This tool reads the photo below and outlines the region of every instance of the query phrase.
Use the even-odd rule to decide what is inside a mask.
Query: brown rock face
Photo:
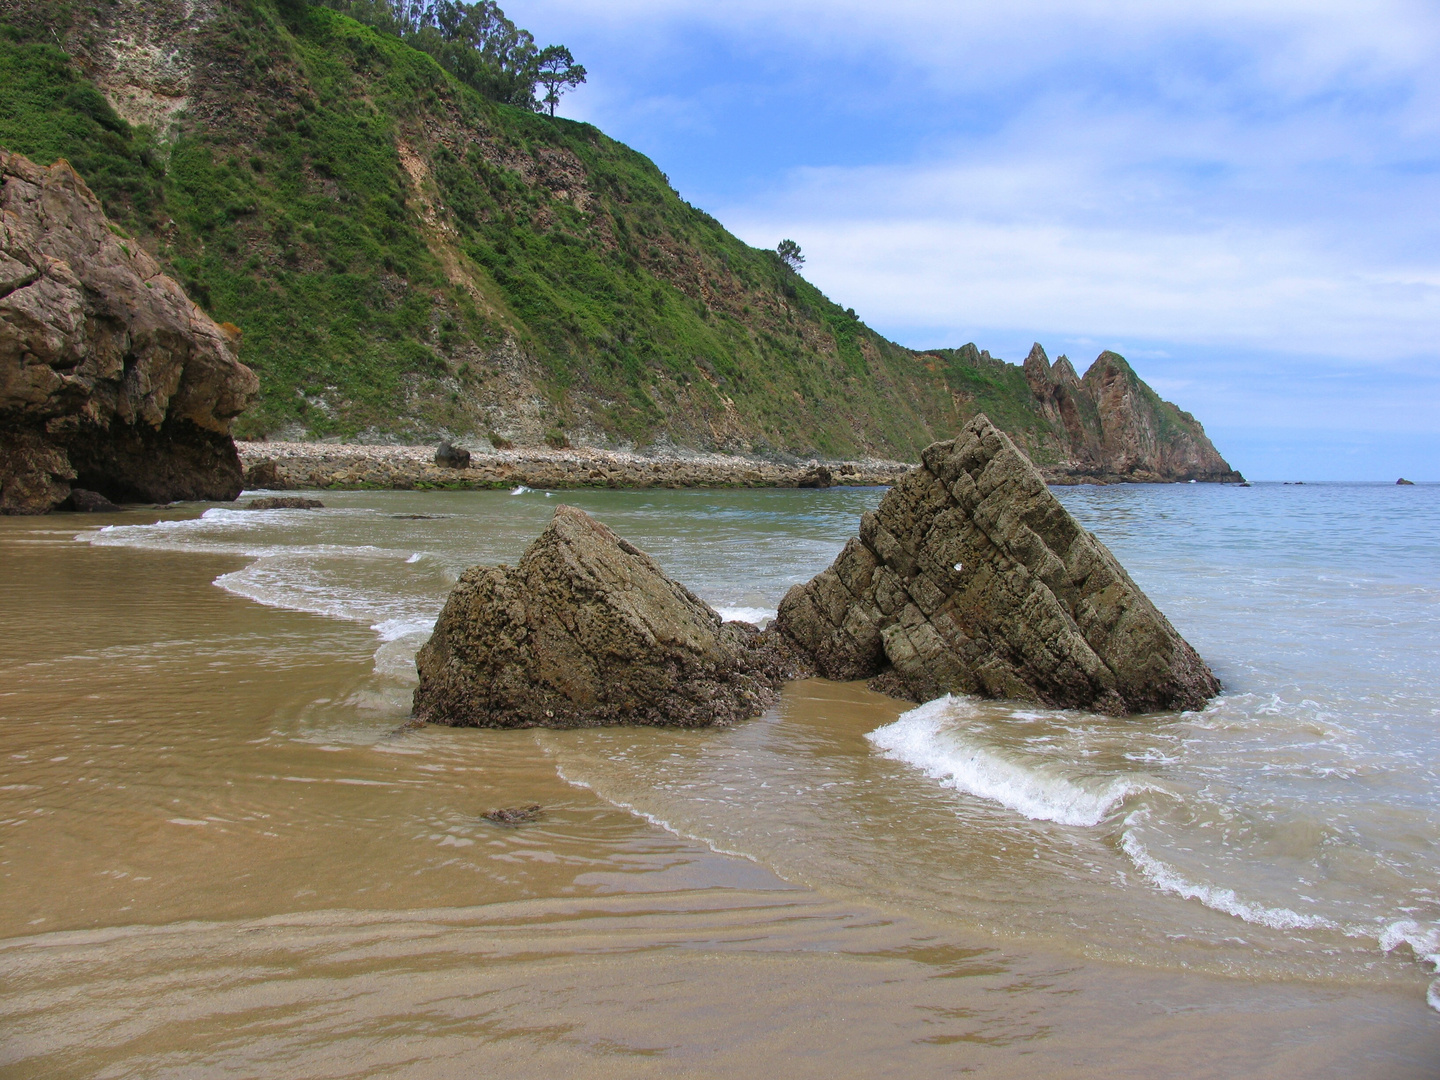
[[[950,691],[1122,714],[1197,707],[1220,690],[1213,673],[1133,582],[1105,546],[1079,526],[1054,497],[1027,458],[982,414],[974,418],[956,440],[933,444],[923,452],[923,463],[892,488],[877,511],[863,515],[859,538],[852,539],[833,565],[810,582],[791,589],[781,604],[774,629],[794,641],[826,678],[851,679],[877,676],[875,688],[920,702]]]
[[[1241,482],[1244,478],[1219,455],[1196,418],[1162,399],[1140,379],[1124,358],[1110,351],[1102,352],[1081,379],[1064,355],[1051,365],[1042,347],[1035,343],[1022,367],[1038,412],[1050,422],[1060,460],[1046,467],[1046,473],[1054,482],[1119,481],[1164,482],[1182,481]]]
[[[528,548],[515,568],[474,566],[462,576],[448,599],[432,637],[416,657],[421,681],[414,696],[416,719],[461,726],[510,727],[564,727],[627,724],[698,726],[725,724],[757,715],[777,699],[777,688],[791,673],[778,642],[739,624],[724,624],[711,608],[664,574],[648,556],[578,509],[561,505],[540,537]]]
[[[178,499],[233,499],[241,490],[241,468],[228,427],[259,389],[255,375],[235,358],[238,332],[212,322],[133,240],[126,240],[112,229],[93,194],[65,161],[42,169],[23,157],[0,151],[0,474],[0,513],[43,513],[67,499],[72,484],[118,501],[170,501]]]

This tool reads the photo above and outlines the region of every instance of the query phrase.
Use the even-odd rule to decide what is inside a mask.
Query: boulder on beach
[[[475,566],[466,571],[450,594],[433,634],[416,659],[420,680],[414,699],[416,719],[459,726],[510,727],[567,727],[624,724],[696,726],[723,725],[757,715],[776,701],[781,683],[800,672],[781,641],[743,624],[724,623],[713,609],[668,576],[643,552],[582,511],[562,504],[514,568]]]
[[[118,512],[121,508],[99,493],[72,487],[69,496],[57,509],[88,513],[99,513]]]
[[[834,485],[833,475],[829,469],[822,465],[815,465],[796,480],[796,486],[800,488],[814,488],[825,489]]]
[[[243,479],[244,487],[248,489],[265,489],[272,490],[283,489],[286,485],[286,479],[278,463],[273,458],[265,458],[245,468]]]
[[[1137,586],[1106,547],[1078,524],[1050,492],[1040,474],[1006,435],[980,413],[955,440],[933,444],[922,453],[922,463],[892,488],[876,511],[863,515],[859,531],[828,570],[786,594],[773,627],[811,657],[820,674],[835,679],[872,678],[874,688],[919,702],[952,692],[1095,710],[1114,715],[1198,707],[1220,690],[1212,671]]]
[[[434,459],[436,465],[444,468],[461,469],[469,468],[471,460],[471,452],[463,448],[454,446],[447,441],[442,441],[437,448]]]
[[[0,451],[0,513],[43,513],[65,503],[73,485],[117,502],[234,499],[242,488],[241,466],[229,427],[258,391],[257,377],[237,360],[238,328],[217,324],[203,313],[140,245],[108,222],[95,196],[64,160],[44,169],[21,156],[0,150]]]

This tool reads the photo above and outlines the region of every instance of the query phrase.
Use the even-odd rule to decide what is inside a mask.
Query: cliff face
[[[41,513],[65,501],[73,484],[117,500],[233,499],[241,489],[241,468],[228,426],[255,395],[258,380],[236,357],[237,331],[212,322],[133,240],[117,234],[84,182],[64,161],[44,170],[19,155],[0,152],[0,441],[0,513]]]
[[[1038,412],[1048,422],[1049,430],[1030,434],[1027,448],[1050,482],[1119,481],[1185,481],[1238,482],[1243,478],[1218,453],[1194,417],[1162,399],[1140,379],[1121,355],[1103,351],[1081,378],[1064,355],[1051,365],[1041,345],[1035,344],[1024,362],[1023,371]]]
[[[699,449],[830,457],[915,459],[926,444],[952,436],[982,409],[1054,476],[1189,479],[1166,463],[1189,458],[1166,443],[1185,424],[1152,424],[1157,450],[1133,455],[1139,471],[1117,472],[1129,435],[1112,448],[1084,405],[1096,392],[1073,393],[1076,416],[1020,371],[973,348],[915,352],[884,339],[765,251],[750,248],[679,197],[653,163],[590,126],[487,102],[403,43],[301,0],[117,0],[94,7],[40,0],[0,0],[0,19],[14,29],[0,40],[0,143],[45,163],[67,156],[91,183],[110,214],[213,316],[241,327],[262,391],[236,429],[244,437],[508,440],[521,445],[675,444]],[[1083,455],[1072,431],[1093,434],[1096,452]],[[1154,411],[1145,390],[1133,411],[1140,421]]]

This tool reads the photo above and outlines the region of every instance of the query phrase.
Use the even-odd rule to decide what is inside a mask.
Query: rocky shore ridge
[[[522,485],[534,488],[565,489],[602,487],[625,488],[890,486],[912,466],[887,460],[783,463],[739,456],[671,451],[653,454],[583,448],[522,448],[472,453],[469,468],[446,468],[435,464],[435,447],[379,445],[260,442],[237,442],[248,488],[276,490],[341,489],[495,489]]]
[[[247,488],[277,490],[346,489],[495,489],[520,485],[558,490],[595,487],[644,488],[890,486],[914,466],[910,463],[875,458],[845,461],[778,462],[764,458],[673,449],[644,453],[581,447],[557,449],[532,447],[472,452],[469,467],[453,468],[437,465],[435,447],[406,445],[236,441]],[[1064,485],[1140,482],[1175,482],[1156,475],[1077,475],[1064,468],[1036,467],[1046,483]]]

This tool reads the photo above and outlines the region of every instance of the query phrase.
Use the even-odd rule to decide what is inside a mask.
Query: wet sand
[[[1035,943],[997,919],[988,931],[962,928],[924,906],[865,903],[865,880],[820,888],[665,829],[560,776],[589,753],[582,734],[431,729],[390,737],[405,712],[403,686],[376,676],[375,637],[364,625],[261,606],[211,584],[246,558],[79,545],[73,535],[112,519],[0,520],[0,614],[8,633],[0,669],[0,871],[0,1067],[6,1076],[453,1076],[482,1071],[510,1076],[931,1076],[967,1072],[988,1076],[1430,1077],[1440,1061],[1440,1026],[1411,979],[1369,985],[1343,979],[1228,978],[1171,964],[1112,963],[1054,933]],[[861,732],[907,707],[854,686],[793,684],[773,722],[808,724],[819,700],[835,725]],[[483,820],[487,808],[538,801],[542,820],[510,829]]]

